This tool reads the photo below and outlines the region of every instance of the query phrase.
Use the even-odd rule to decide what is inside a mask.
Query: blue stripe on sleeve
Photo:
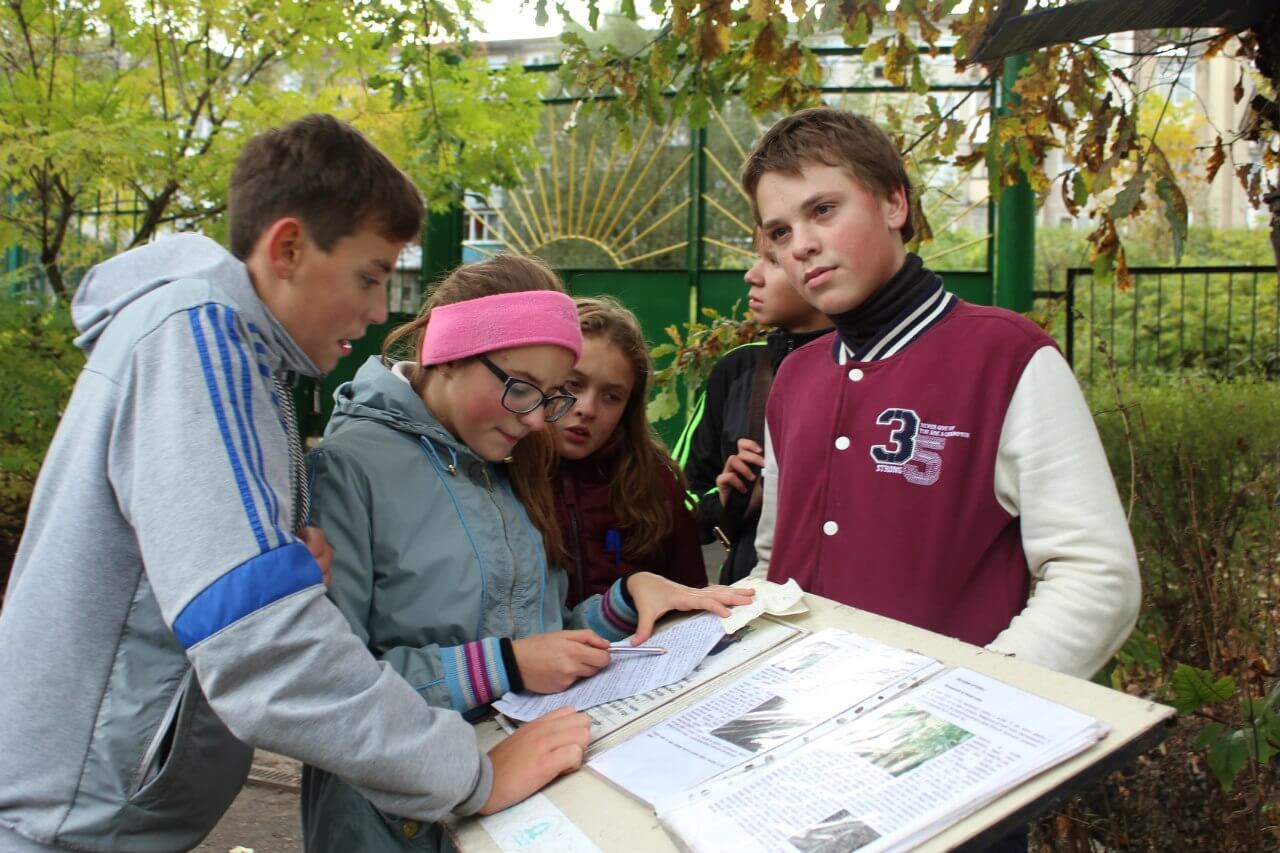
[[[253,411],[253,379],[248,356],[244,348],[244,343],[235,325],[235,313],[228,309],[223,309],[227,337],[236,351],[241,369],[241,390],[243,397],[244,419],[247,424],[241,422],[237,408],[237,422],[242,431],[242,442],[252,441],[252,455],[246,442],[245,455],[250,461],[257,484],[266,504],[279,540],[278,545],[287,544],[291,539],[280,530],[280,511],[278,497],[266,478],[261,444],[257,431]],[[247,440],[243,437],[246,430],[248,434]]]
[[[261,550],[265,552],[270,548],[241,463],[235,449],[204,333],[199,314],[199,307],[193,307],[187,311],[202,370],[210,396],[214,415],[219,427],[222,439],[249,524]]]
[[[297,541],[254,557],[223,575],[203,590],[186,605],[173,624],[174,633],[184,648],[188,649],[245,617],[277,601],[303,589],[322,583],[321,569],[304,544]]]

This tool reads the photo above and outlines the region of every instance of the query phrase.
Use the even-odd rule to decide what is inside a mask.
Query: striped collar
[[[864,362],[882,360],[896,354],[946,316],[957,303],[957,297],[944,289],[941,277],[934,275],[935,285],[925,290],[921,297],[905,307],[899,315],[889,322],[856,353],[837,335],[833,347],[833,355],[837,363],[842,365],[850,361]]]

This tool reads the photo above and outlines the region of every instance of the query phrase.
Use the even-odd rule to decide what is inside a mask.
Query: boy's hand
[[[590,739],[590,719],[584,714],[575,712],[570,708],[561,708],[524,725],[488,752],[493,768],[493,784],[489,798],[478,812],[483,815],[491,814],[521,802],[558,777],[580,767]]]
[[[306,546],[319,565],[322,572],[323,582],[326,587],[331,583],[330,567],[334,552],[331,546],[329,546],[321,528],[312,526],[299,528],[296,535]]]
[[[727,457],[723,471],[716,478],[715,483],[719,492],[719,497],[722,505],[727,504],[729,491],[731,488],[745,494],[749,488],[747,484],[757,481],[758,477],[756,471],[764,466],[763,448],[756,442],[748,438],[739,438],[737,444],[738,452]]]
[[[755,595],[754,590],[719,585],[696,589],[682,585],[648,572],[640,572],[626,577],[627,588],[635,605],[638,615],[637,628],[631,642],[637,646],[650,638],[656,621],[670,611],[707,610],[721,617],[731,615],[727,607],[749,604]]]
[[[513,641],[512,646],[525,690],[537,693],[555,693],[566,689],[578,679],[592,675],[609,664],[608,642],[590,630],[582,629],[544,633]]]

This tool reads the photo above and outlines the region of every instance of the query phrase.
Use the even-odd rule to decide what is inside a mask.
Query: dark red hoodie
[[[643,571],[650,571],[680,583],[699,588],[707,584],[696,520],[684,503],[684,495],[675,475],[663,470],[651,488],[661,490],[671,509],[674,527],[651,558],[634,563],[621,555],[627,541],[611,508],[609,479],[596,460],[587,459],[578,461],[562,460],[554,486],[557,519],[563,532],[568,553],[569,596],[566,604],[570,608],[594,594],[603,593],[620,577]]]

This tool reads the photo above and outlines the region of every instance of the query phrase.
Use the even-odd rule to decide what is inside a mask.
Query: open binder
[[[563,777],[536,796],[496,818],[448,820],[449,834],[462,853],[598,851],[757,850],[820,851],[915,849],[982,851],[1046,809],[1164,739],[1173,709],[810,594],[804,597],[810,611],[781,621],[759,618],[736,642],[717,649],[686,680],[588,710],[593,732],[585,770]],[[477,742],[485,750],[507,735],[499,720],[477,722]],[[547,827],[573,831],[582,843],[575,846]]]
[[[828,628],[797,641],[675,714],[590,760],[590,769],[655,809],[662,824],[690,851],[833,851],[906,849],[973,812],[1015,786],[1083,750],[1104,736],[1108,727],[1091,717],[964,668],[946,668],[937,660],[840,629]]]

